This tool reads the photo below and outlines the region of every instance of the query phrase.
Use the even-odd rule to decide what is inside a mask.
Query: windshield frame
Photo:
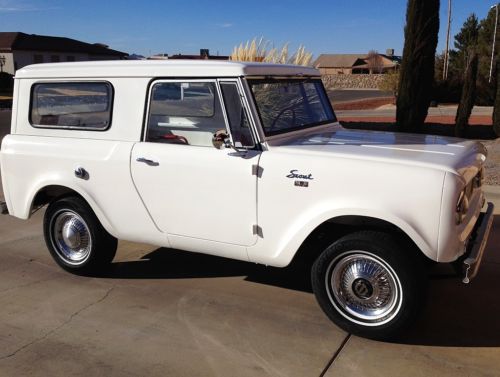
[[[323,83],[320,77],[299,77],[291,76],[269,77],[246,77],[247,84],[259,119],[262,131],[266,137],[270,137],[289,133],[302,130],[305,130],[327,124],[337,123],[338,119],[336,115]],[[295,83],[298,81],[304,83],[318,83],[322,84],[318,87],[318,95],[323,95],[326,100],[326,108],[330,110],[334,118],[324,121],[311,123],[295,127],[292,127],[281,130],[271,131],[266,130],[261,113],[260,108],[255,96],[253,85],[267,83]]]

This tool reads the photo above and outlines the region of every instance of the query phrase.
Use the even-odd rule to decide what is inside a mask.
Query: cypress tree
[[[406,19],[404,50],[400,73],[400,81],[398,93],[396,118],[398,130],[408,132],[417,132],[422,129],[429,107],[434,76],[434,66],[436,49],[438,40],[439,24],[439,0],[408,0]]]
[[[476,94],[476,84],[478,68],[478,55],[474,48],[470,54],[470,58],[466,68],[463,88],[460,103],[457,111],[455,123],[455,136],[459,137],[463,137],[475,102]]]
[[[496,86],[494,106],[493,117],[493,131],[495,132],[496,136],[500,137],[500,59],[497,59],[496,62],[495,66]]]
[[[471,52],[474,47],[478,51],[479,47],[478,42],[479,31],[480,27],[478,18],[473,12],[466,20],[462,26],[460,31],[454,38],[454,44],[455,50],[451,55],[451,60],[450,64],[454,69],[460,79],[464,78],[470,59]]]

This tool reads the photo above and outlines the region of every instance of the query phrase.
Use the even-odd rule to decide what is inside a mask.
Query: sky
[[[396,54],[401,54],[403,50],[406,0],[332,0],[328,1],[310,0],[254,0],[250,1],[224,0],[211,1],[205,0],[152,1],[84,0],[0,0],[0,31],[18,31],[33,34],[69,37],[91,43],[104,43],[117,50],[149,56],[158,53],[178,54],[199,53],[200,48],[208,48],[211,54],[229,55],[235,46],[252,39],[262,37],[277,48],[288,42],[292,52],[301,44],[316,57],[323,53],[366,53],[372,49],[383,53],[389,48],[395,49]],[[452,36],[458,32],[466,18],[473,12],[481,19],[485,17],[494,0],[452,0]],[[445,49],[448,0],[441,0],[441,23],[438,52]]]

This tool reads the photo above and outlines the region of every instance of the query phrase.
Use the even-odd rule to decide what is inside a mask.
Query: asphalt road
[[[341,110],[335,111],[336,115],[340,118],[356,117],[357,118],[381,118],[396,117],[396,106],[384,106],[383,108],[368,110]],[[455,116],[457,111],[457,106],[448,106],[430,107],[428,110],[428,116]],[[492,116],[493,107],[486,107],[474,106],[471,116]]]
[[[476,280],[468,286],[463,285],[445,268],[435,271],[431,281],[429,303],[415,328],[395,343],[369,341],[347,334],[328,321],[316,303],[305,272],[276,269],[214,257],[120,241],[117,257],[110,272],[102,276],[75,276],[63,271],[51,260],[42,236],[43,209],[26,222],[7,216],[0,216],[0,376],[321,376],[421,376],[497,376],[500,369],[500,303],[498,296],[500,217],[495,218],[494,233],[488,242],[486,259]]]
[[[333,103],[347,102],[360,100],[367,99],[372,99],[388,97],[392,96],[392,92],[386,92],[378,90],[372,90],[368,89],[364,90],[340,89],[335,89],[329,90],[327,92],[330,99]]]

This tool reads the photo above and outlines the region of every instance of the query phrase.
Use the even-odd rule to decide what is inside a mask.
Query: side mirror
[[[235,146],[231,141],[229,137],[228,136],[225,140],[224,138],[224,147],[233,149],[238,155],[244,155],[249,151],[245,148],[240,148]]]
[[[214,135],[212,139],[213,146],[217,149],[227,149],[229,148],[234,150],[235,152],[240,153],[246,153],[248,150],[245,148],[241,148],[237,147],[232,143],[230,138],[226,131],[224,130],[218,130]]]
[[[235,146],[234,146],[229,137],[228,137],[224,139],[224,147],[227,148],[231,148],[236,150]]]
[[[213,146],[217,149],[222,149],[227,148],[226,144],[226,140],[230,139],[229,138],[226,130],[220,130],[216,131],[213,136],[212,141]]]

